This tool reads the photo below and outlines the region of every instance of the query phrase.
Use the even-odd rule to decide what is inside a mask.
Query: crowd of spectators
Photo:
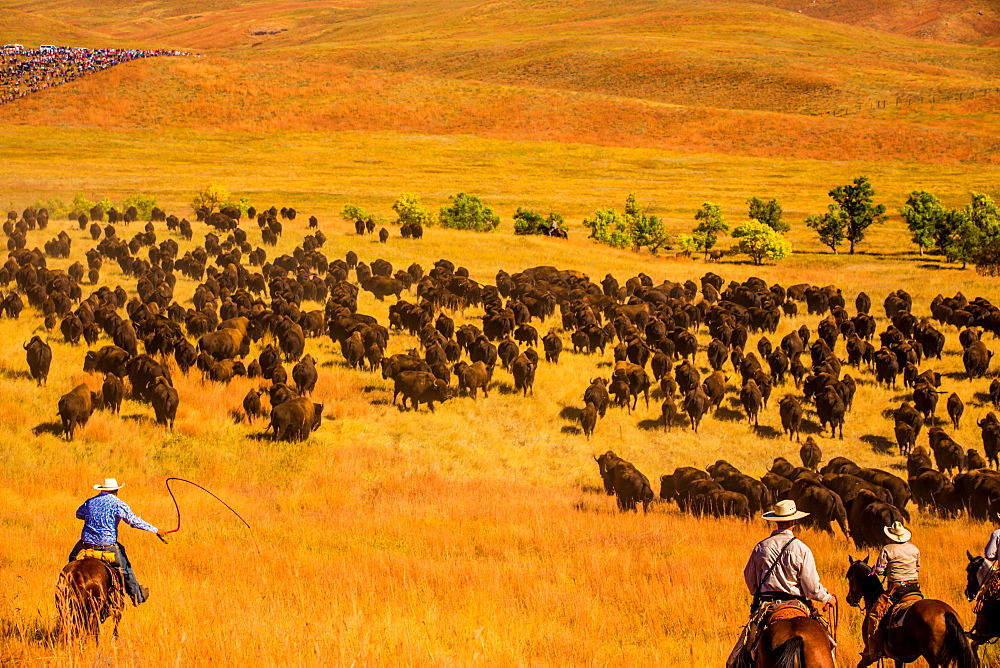
[[[0,104],[8,103],[26,95],[69,82],[86,75],[137,59],[164,56],[187,56],[191,54],[174,50],[96,49],[42,45],[37,49],[28,49],[16,44],[0,47]]]

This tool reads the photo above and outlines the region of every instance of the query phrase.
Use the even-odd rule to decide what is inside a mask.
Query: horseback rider
[[[810,548],[794,535],[793,529],[797,521],[810,514],[797,509],[793,500],[783,500],[774,505],[773,510],[762,515],[763,520],[775,523],[775,528],[770,535],[755,546],[744,569],[744,579],[753,599],[750,619],[727,662],[727,667],[752,664],[752,645],[770,610],[783,603],[797,602],[815,615],[811,602],[815,600],[823,604],[823,612],[836,606],[836,597],[823,587],[816,569],[815,560]]]
[[[862,661],[876,662],[884,653],[880,623],[885,614],[894,606],[909,596],[921,595],[919,582],[920,556],[919,549],[909,541],[912,533],[899,521],[895,521],[891,527],[882,527],[889,541],[883,548],[872,570],[872,574],[886,577],[885,591],[875,604],[868,609],[863,626],[863,636],[865,640],[865,648],[862,654]]]
[[[163,540],[165,534],[135,515],[128,505],[118,498],[118,491],[124,486],[115,479],[105,479],[104,484],[93,486],[100,493],[86,501],[77,509],[76,517],[85,521],[81,537],[69,555],[69,562],[73,562],[81,551],[89,549],[104,552],[114,552],[114,565],[122,574],[126,591],[136,606],[148,599],[149,589],[139,585],[124,547],[118,541],[118,522],[122,521],[135,528],[155,533]]]

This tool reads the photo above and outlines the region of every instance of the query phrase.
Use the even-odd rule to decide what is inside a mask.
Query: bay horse
[[[902,626],[892,629],[885,639],[885,647],[891,650],[895,656],[895,667],[900,668],[905,664],[924,658],[930,668],[975,668],[979,666],[978,658],[970,644],[955,610],[945,602],[933,599],[923,599],[914,603],[907,613]],[[885,590],[879,577],[871,572],[867,557],[863,560],[855,560],[849,556],[850,565],[846,575],[849,585],[848,604],[858,608],[863,599],[866,610],[876,603]],[[860,661],[857,668],[864,668],[878,660]]]
[[[85,558],[70,562],[61,571],[56,591],[56,603],[61,629],[67,639],[79,634],[89,635],[99,642],[100,625],[110,617],[115,621],[113,634],[117,638],[117,631],[124,606],[124,585],[120,574],[111,566],[96,558]]]
[[[975,611],[976,619],[970,634],[973,650],[977,651],[979,645],[985,644],[995,638],[1000,637],[1000,600],[992,596],[988,596],[980,603]],[[969,562],[966,568],[967,582],[965,593],[967,598],[971,601],[975,600],[982,586],[994,576],[996,566],[981,556],[974,557],[967,551]]]
[[[806,616],[772,622],[762,633],[757,646],[755,668],[835,668],[833,656],[833,648],[823,623]]]

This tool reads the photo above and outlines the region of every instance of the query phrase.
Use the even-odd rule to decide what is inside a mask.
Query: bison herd
[[[966,377],[971,381],[987,375],[992,355],[981,334],[1000,334],[1000,310],[983,298],[934,297],[928,315],[917,317],[909,294],[897,289],[882,301],[887,325],[880,332],[867,293],[857,294],[852,316],[840,288],[769,285],[757,278],[728,283],[711,271],[697,281],[656,283],[642,272],[621,283],[609,273],[597,284],[582,272],[543,265],[514,273],[499,270],[492,283],[473,280],[466,269],[442,258],[426,271],[416,262],[402,269],[381,258],[367,263],[350,251],[341,260],[322,253],[327,240],[314,215],[302,240],[290,253],[269,258],[267,251],[298,213],[289,208],[247,212],[256,225],[243,226],[243,211],[198,211],[198,221],[208,227],[202,243],[182,253],[173,235],[193,239],[192,224],[155,208],[150,221],[126,241],[114,227],[136,222],[135,211],[109,213],[108,226],[91,226],[97,245],[65,270],[48,269],[46,258],[72,258],[72,239],[63,231],[42,249],[26,249],[26,232],[48,226],[48,213],[31,209],[7,214],[8,259],[0,271],[0,311],[16,319],[26,302],[70,345],[88,345],[82,370],[104,378],[98,393],[80,384],[57,402],[62,432],[69,439],[97,408],[117,413],[126,397],[151,405],[157,423],[172,428],[180,401],[171,375],[197,369],[205,381],[228,384],[235,376],[259,380],[242,401],[247,421],[270,417],[266,432],[276,439],[303,440],[321,425],[324,406],[310,399],[319,378],[317,359],[306,351],[312,339],[328,337],[349,367],[378,373],[392,385],[392,403],[416,412],[424,404],[429,411],[457,396],[488,399],[500,373],[507,374],[516,394],[532,395],[541,356],[555,366],[566,349],[581,357],[614,351],[609,375],[591,374],[576,415],[582,432],[591,438],[609,409],[649,410],[651,398],[659,402],[656,419],[668,431],[684,421],[697,433],[732,402],[753,430],[761,430],[774,406],[783,432],[801,443],[803,428],[843,439],[859,382],[906,388],[906,401],[885,411],[909,470],[905,496],[886,499],[875,472],[835,459],[818,473],[819,453],[813,438],[805,439],[802,468],[777,466],[757,482],[722,462],[692,482],[677,472],[661,488],[661,495],[696,513],[749,515],[785,494],[814,509],[818,521],[850,525],[861,491],[905,515],[908,500],[950,517],[965,511],[979,517],[1000,499],[1000,485],[987,465],[1000,468],[1000,422],[992,411],[979,421],[985,457],[956,443],[942,425],[959,431],[966,404],[955,391],[943,402],[948,422],[939,419],[942,375],[922,365],[941,356],[949,326],[957,332]],[[653,501],[648,481],[632,464],[608,454],[598,461],[605,486],[626,510]],[[40,335],[24,344],[30,376],[40,384],[47,382],[53,350]],[[386,323],[358,310],[362,290],[380,302],[393,296]],[[135,282],[133,290],[97,284],[107,262]],[[778,323],[802,310],[819,320],[814,328],[802,325],[777,339]],[[197,284],[187,306],[174,297],[179,274]],[[400,332],[412,335],[416,347],[390,355],[389,339]],[[105,218],[101,208],[72,217],[82,230]],[[993,380],[987,394],[1000,409],[1000,381]],[[421,238],[423,231],[410,228],[402,236]],[[261,246],[251,246],[250,234],[259,234]],[[928,446],[916,445],[926,427]],[[367,223],[355,231],[372,234]]]

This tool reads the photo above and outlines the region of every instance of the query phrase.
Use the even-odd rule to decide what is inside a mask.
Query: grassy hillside
[[[472,135],[535,141],[582,142],[613,146],[661,148],[759,156],[935,162],[994,162],[998,152],[993,128],[1000,67],[992,49],[922,41],[807,17],[796,12],[741,3],[616,3],[613,8],[592,0],[560,5],[532,3],[483,4],[440,0],[432,3],[374,2],[348,4],[217,3],[194,9],[174,3],[149,3],[133,6],[98,2],[84,15],[71,3],[1,3],[15,34],[21,25],[29,36],[48,30],[47,39],[72,43],[163,46],[195,50],[205,58],[134,63],[0,109],[0,120],[19,123],[241,130],[335,131],[340,130]]]

